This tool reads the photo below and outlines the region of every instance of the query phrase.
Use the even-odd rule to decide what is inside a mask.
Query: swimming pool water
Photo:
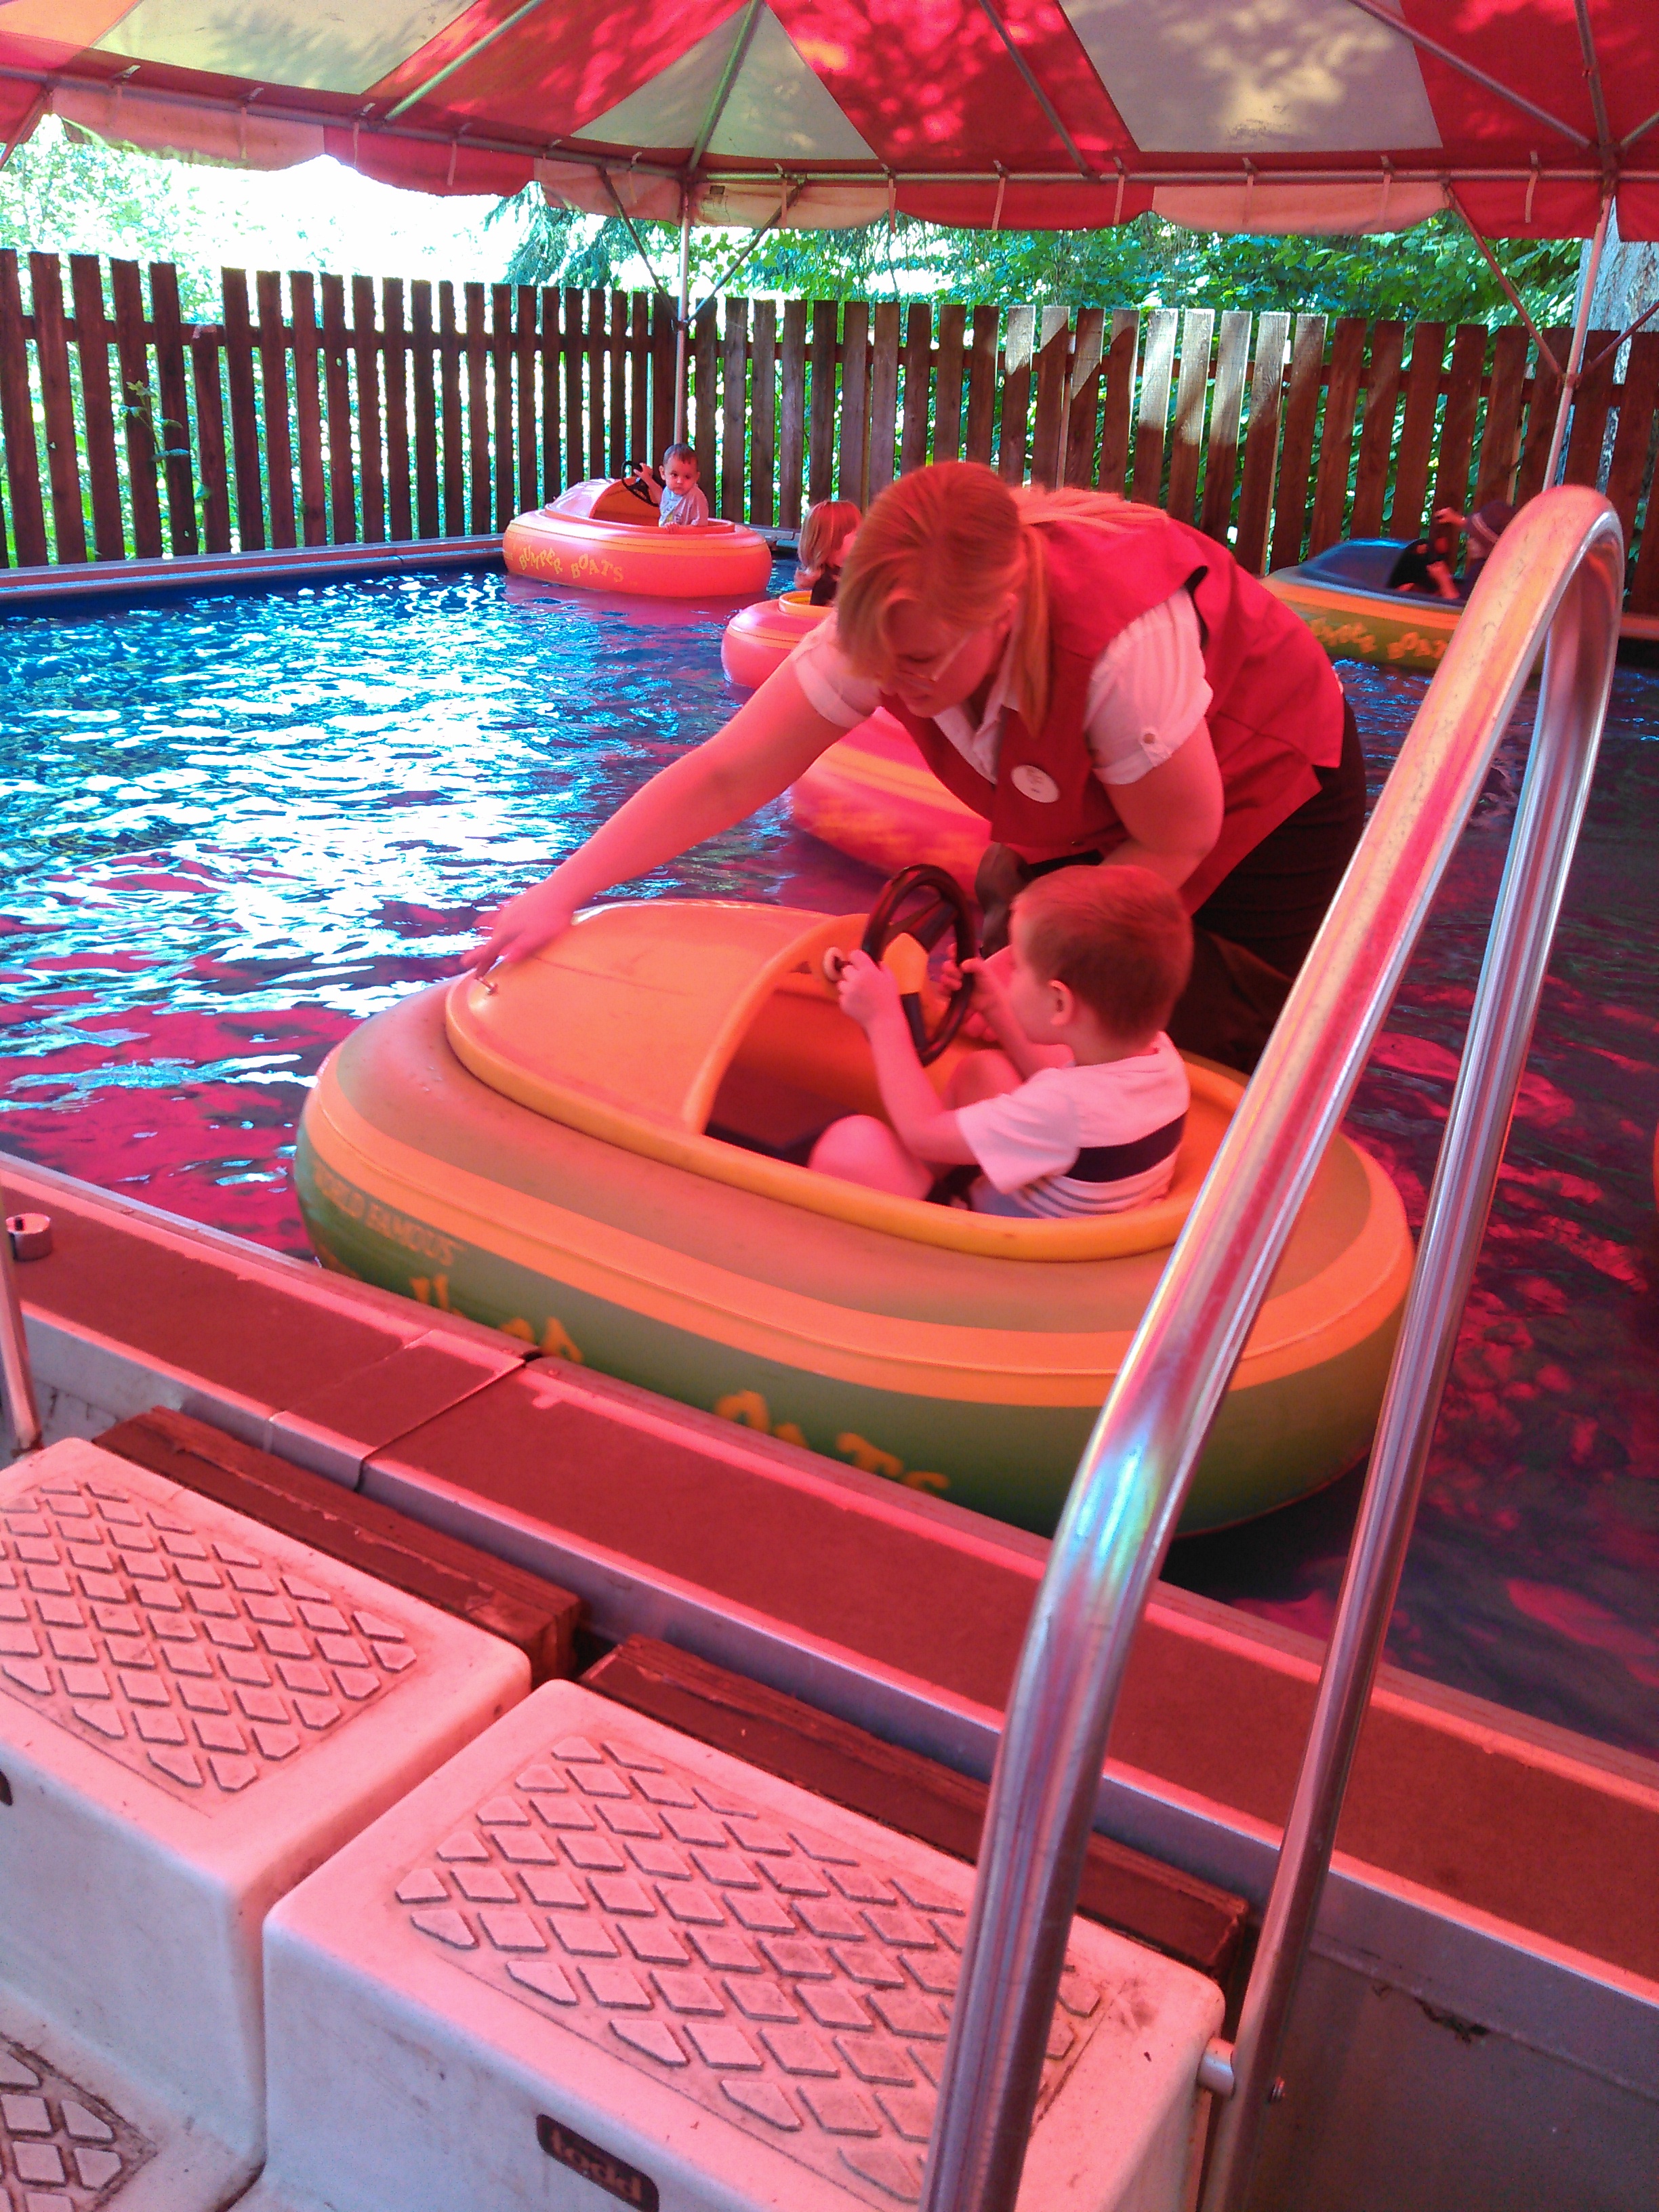
[[[659,766],[717,727],[733,703],[719,669],[720,614],[617,608],[471,573],[313,586],[0,623],[0,766],[11,876],[0,909],[8,1056],[0,1092],[0,1146],[292,1252],[305,1249],[288,1167],[306,1084],[347,1029],[409,988],[453,971],[480,914],[540,873]],[[1389,1650],[1400,1664],[1624,1746],[1659,1752],[1659,1259],[1650,1162],[1659,1098],[1659,874],[1649,857],[1659,805],[1659,678],[1623,669],[1505,1167],[1437,1436]],[[1350,1127],[1390,1167],[1418,1225],[1472,992],[1525,749],[1525,724],[1512,732],[1355,1103]],[[1328,1626],[1358,1486],[1353,1480],[1253,1528],[1176,1547],[1171,1576],[1291,1626]],[[636,887],[851,909],[866,905],[877,878],[793,830],[784,801]],[[1378,781],[1421,698],[1422,682],[1349,663],[1342,667]]]

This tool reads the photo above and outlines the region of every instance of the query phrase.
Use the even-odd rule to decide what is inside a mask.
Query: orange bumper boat
[[[753,531],[726,520],[713,520],[694,528],[661,530],[650,502],[616,480],[595,479],[572,486],[550,506],[516,517],[503,535],[503,558],[509,573],[544,582],[653,597],[708,599],[736,598],[763,591],[770,575],[772,556],[768,542]]]

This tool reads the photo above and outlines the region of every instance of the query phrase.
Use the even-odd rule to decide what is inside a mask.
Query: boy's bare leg
[[[970,1052],[958,1061],[947,1083],[942,1103],[951,1110],[1018,1089],[1024,1080],[1008,1057],[1000,1050],[989,1049]]]
[[[835,1121],[817,1139],[808,1163],[811,1170],[866,1187],[910,1198],[925,1198],[934,1180],[934,1171],[909,1152],[884,1122],[871,1115],[851,1115]]]

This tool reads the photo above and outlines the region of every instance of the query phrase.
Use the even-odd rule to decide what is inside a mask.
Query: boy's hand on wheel
[[[556,939],[571,924],[574,912],[568,898],[549,880],[516,896],[488,918],[483,926],[486,933],[465,957],[462,968],[480,975],[495,964],[508,965],[524,960]]]
[[[860,950],[850,953],[842,969],[838,987],[841,1010],[866,1029],[886,1010],[899,1012],[899,993],[892,975]]]

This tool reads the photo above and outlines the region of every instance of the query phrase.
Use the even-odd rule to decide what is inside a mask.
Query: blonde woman
[[[1253,1066],[1364,827],[1365,773],[1352,718],[1328,659],[1308,630],[1218,544],[1155,511],[1099,494],[1016,492],[982,465],[948,462],[912,472],[879,495],[854,542],[835,611],[718,733],[648,782],[545,880],[500,909],[471,959],[476,968],[524,957],[560,934],[580,906],[729,827],[780,794],[832,743],[881,703],[907,726],[936,775],[989,822],[992,837],[977,887],[994,951],[1010,901],[1024,883],[1060,865],[1133,865],[1151,869],[1178,890],[1196,926],[1194,975],[1169,1026],[1176,1043],[1244,1068]]]

